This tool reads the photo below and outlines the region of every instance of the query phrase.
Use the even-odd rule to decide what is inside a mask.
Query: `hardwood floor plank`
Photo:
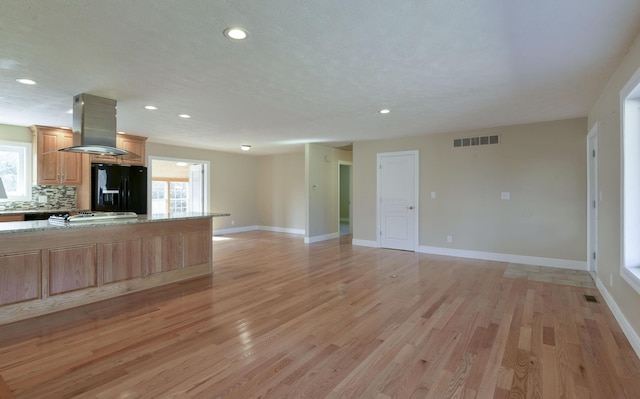
[[[605,303],[585,303],[583,294],[602,296],[594,289],[504,277],[505,263],[351,246],[348,237],[307,245],[297,235],[256,231],[231,235],[213,244],[214,275],[174,284],[0,327],[0,373],[16,399],[247,398],[439,398],[485,399],[490,398],[640,398],[640,362]]]

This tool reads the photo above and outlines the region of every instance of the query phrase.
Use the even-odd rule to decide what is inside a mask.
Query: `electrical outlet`
[[[504,200],[510,200],[510,192],[501,192],[501,199]]]
[[[231,225],[235,225],[235,221],[233,219],[231,222]]]
[[[436,198],[436,192],[431,192],[431,198],[434,199]]]
[[[447,243],[452,243],[453,239],[452,241],[452,237],[453,236],[449,235],[447,237]]]
[[[41,195],[39,196],[38,197],[38,203],[45,204],[46,204],[48,200],[46,195]]]

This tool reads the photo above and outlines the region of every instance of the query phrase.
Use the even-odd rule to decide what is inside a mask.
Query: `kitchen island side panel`
[[[212,218],[208,216],[169,220],[157,220],[152,223],[102,223],[74,228],[32,230],[0,235],[0,325],[122,295],[212,273]]]

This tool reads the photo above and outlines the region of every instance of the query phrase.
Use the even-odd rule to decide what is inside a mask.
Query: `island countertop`
[[[225,213],[187,212],[189,213],[170,214],[172,215],[162,214],[138,215],[138,218],[123,219],[101,220],[70,222],[50,222],[46,220],[7,222],[0,223],[0,234],[21,233],[25,232],[44,231],[60,229],[93,228],[103,226],[108,226],[147,223],[204,218],[223,217],[230,216],[230,213]]]

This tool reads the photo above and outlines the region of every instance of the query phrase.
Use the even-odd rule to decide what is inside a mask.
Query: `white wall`
[[[265,156],[260,157],[258,163],[258,197],[257,201],[258,211],[258,223],[261,227],[270,228],[275,230],[296,233],[303,233],[305,228],[305,153],[296,153]]]
[[[621,125],[620,92],[623,87],[640,66],[640,35],[638,35],[629,51],[611,78],[588,116],[589,129],[597,125],[599,140],[598,170],[599,174],[598,182],[601,199],[599,203],[598,244],[598,271],[599,287],[609,293],[610,300],[614,301],[619,311],[618,320],[627,334],[635,334],[635,339],[630,339],[636,350],[640,356],[640,295],[620,276],[621,258],[621,225],[620,221],[621,207]]]
[[[413,150],[420,150],[420,246],[534,257],[564,261],[572,265],[578,264],[586,268],[586,118],[567,120],[398,139],[358,142],[354,143],[353,161],[354,219],[354,239],[376,242],[376,153],[383,152]],[[501,144],[454,148],[453,139],[488,135],[500,134]],[[509,192],[511,197],[509,201],[501,199],[501,192]],[[453,243],[447,243],[446,235],[453,235]],[[436,192],[436,199],[431,199],[431,192]]]

